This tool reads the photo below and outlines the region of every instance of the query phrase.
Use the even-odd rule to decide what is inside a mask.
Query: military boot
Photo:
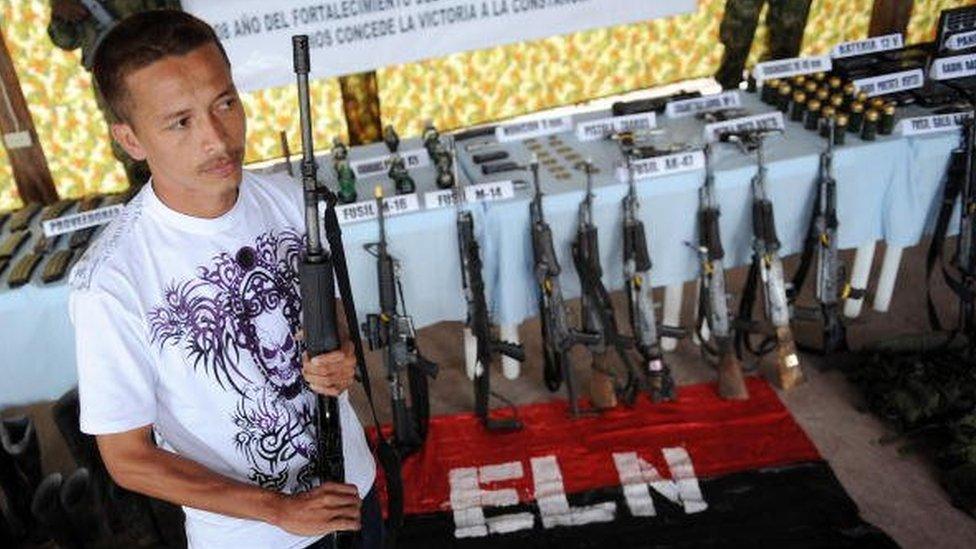
[[[70,475],[63,483],[60,494],[60,502],[76,541],[86,546],[103,538],[109,533],[103,510],[94,492],[90,472],[86,469],[80,468]]]
[[[34,425],[30,418],[22,416],[0,420],[0,481],[7,500],[9,521],[18,523],[22,534],[31,532],[34,524],[31,512],[31,498],[41,479],[40,449]]]
[[[61,504],[61,494],[63,482],[63,476],[59,473],[53,473],[43,480],[34,495],[31,506],[31,511],[38,524],[39,531],[46,538],[52,539],[58,547],[65,549],[79,549],[84,546],[74,538],[73,532],[67,516]]]

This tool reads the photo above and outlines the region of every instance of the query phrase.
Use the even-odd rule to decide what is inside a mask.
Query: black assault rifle
[[[545,219],[539,177],[539,166],[537,157],[533,156],[531,168],[535,193],[530,205],[534,272],[539,291],[539,312],[541,325],[544,356],[544,381],[550,391],[557,391],[565,379],[572,417],[579,417],[579,408],[569,351],[576,344],[593,345],[601,339],[598,335],[579,332],[570,327],[559,277],[561,270],[554,248],[552,231]]]
[[[829,124],[827,146],[821,154],[814,211],[799,266],[789,293],[794,301],[799,295],[815,254],[817,272],[815,296],[820,310],[811,314],[806,309],[794,306],[794,320],[819,320],[822,324],[822,344],[819,350],[826,355],[847,350],[846,329],[841,317],[840,303],[850,291],[849,285],[842,284],[846,274],[839,256],[837,237],[839,224],[836,208],[836,181],[832,175],[833,136],[835,129],[833,119],[821,120],[821,124]]]
[[[581,283],[581,304],[582,332],[599,336],[596,343],[589,345],[593,357],[604,356],[610,346],[623,364],[623,380],[618,373],[597,365],[595,359],[593,369],[612,381],[614,393],[629,405],[635,401],[638,384],[638,376],[627,352],[634,344],[634,340],[620,334],[609,293],[602,281],[602,269],[600,262],[597,226],[593,223],[592,204],[593,197],[592,186],[593,165],[588,159],[582,166],[587,178],[586,193],[579,209],[577,234],[572,246],[574,264]]]
[[[720,209],[715,196],[714,177],[711,162],[711,146],[706,144],[703,151],[705,159],[705,180],[699,192],[700,206],[698,214],[698,253],[701,264],[699,279],[699,302],[696,328],[703,353],[707,361],[716,363],[720,396],[726,399],[744,400],[748,398],[748,391],[745,385],[740,361],[735,351],[732,321],[729,305],[724,268],[724,250],[722,246],[719,225]],[[703,326],[708,326],[713,345],[709,344],[704,335]]]
[[[736,332],[737,350],[740,354],[743,346],[758,356],[775,350],[778,383],[782,389],[789,389],[801,382],[803,378],[790,324],[790,311],[782,264],[779,256],[780,242],[776,234],[772,202],[768,197],[765,186],[766,170],[763,146],[766,136],[783,131],[778,130],[750,130],[722,134],[722,140],[737,143],[745,154],[757,153],[757,171],[751,182],[753,198],[752,213],[753,235],[752,243],[753,257],[746,285],[740,304],[739,318],[745,325]],[[759,284],[763,285],[764,306],[767,323],[752,322],[752,312]],[[750,340],[750,332],[760,332],[767,336],[759,348],[753,347]]]
[[[429,406],[428,377],[436,378],[438,366],[422,356],[416,342],[416,335],[412,319],[407,313],[399,274],[400,263],[389,253],[385,227],[382,187],[377,186],[375,192],[379,226],[379,242],[365,245],[365,249],[376,257],[378,290],[380,313],[367,315],[363,328],[371,350],[384,349],[383,359],[391,394],[394,445],[403,457],[418,450],[426,439],[430,413]],[[410,400],[408,405],[405,387],[409,387]]]
[[[518,361],[525,361],[523,346],[498,339],[494,334],[485,293],[485,285],[482,276],[482,263],[479,244],[476,237],[472,212],[462,205],[464,201],[463,186],[455,171],[455,200],[458,207],[457,216],[458,239],[462,281],[467,307],[466,325],[476,339],[476,361],[474,375],[475,412],[488,430],[516,430],[522,428],[522,423],[518,420],[514,405],[490,389],[490,368],[502,354]],[[513,412],[512,417],[492,418],[489,414],[489,399],[491,395],[509,405]],[[457,166],[457,154],[456,147],[452,142],[453,164]]]
[[[644,224],[639,217],[639,203],[630,151],[624,145],[623,152],[628,179],[628,191],[623,200],[623,267],[628,303],[629,318],[637,348],[644,362],[642,370],[647,379],[648,386],[653,402],[666,401],[675,399],[675,385],[669,367],[664,360],[660,340],[662,332],[666,337],[683,338],[686,333],[680,328],[657,325],[652,296],[651,274],[652,264]]]

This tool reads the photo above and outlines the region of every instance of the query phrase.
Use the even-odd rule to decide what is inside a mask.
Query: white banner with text
[[[324,78],[373,70],[382,67],[467,51],[598,28],[649,20],[694,11],[696,0],[661,0],[636,2],[632,0],[334,0],[330,1],[282,0],[271,2],[264,0],[182,0],[183,9],[208,22],[216,31],[230,57],[238,87],[246,91],[290,84],[294,81],[291,35],[309,34],[312,78]]]

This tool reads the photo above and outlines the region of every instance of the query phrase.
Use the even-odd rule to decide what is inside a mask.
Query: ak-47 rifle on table
[[[522,423],[517,419],[515,408],[509,401],[491,390],[490,379],[490,368],[503,355],[518,361],[524,361],[525,355],[522,346],[501,340],[495,336],[491,322],[482,273],[482,262],[479,245],[476,237],[473,214],[464,204],[463,185],[455,173],[455,198],[457,206],[457,221],[459,252],[463,287],[467,308],[466,327],[470,330],[476,341],[476,361],[474,373],[475,412],[488,430],[516,430],[522,428]],[[489,413],[489,400],[491,395],[511,406],[514,415],[504,418],[491,417]],[[457,166],[456,146],[452,143],[453,165]]]
[[[573,372],[569,351],[576,344],[595,345],[600,339],[599,335],[583,333],[571,328],[559,278],[561,271],[554,248],[552,231],[545,219],[539,175],[539,165],[537,157],[533,156],[531,168],[535,193],[530,206],[534,272],[539,292],[539,307],[544,357],[544,380],[548,390],[556,392],[565,380],[572,415],[577,418],[580,413]]]
[[[773,205],[767,194],[764,143],[766,136],[782,131],[761,129],[726,133],[721,136],[723,141],[734,142],[747,154],[756,153],[757,161],[757,171],[751,182],[753,199],[752,212],[753,236],[752,242],[753,258],[746,285],[740,304],[740,321],[745,324],[736,333],[737,351],[741,352],[743,346],[755,354],[760,356],[775,350],[778,384],[784,389],[789,389],[801,382],[803,378],[790,324],[790,309],[786,291],[783,267],[779,256],[780,242],[776,234]],[[760,323],[752,321],[752,312],[759,284],[763,285],[764,308],[767,322]],[[759,332],[766,336],[758,348],[751,346],[750,332]]]
[[[681,328],[661,326],[657,324],[652,297],[651,273],[652,265],[644,224],[639,217],[640,202],[637,194],[631,153],[625,140],[621,142],[628,178],[628,192],[623,201],[623,267],[628,305],[629,317],[637,349],[643,360],[642,371],[646,377],[649,393],[655,402],[673,400],[675,396],[675,385],[668,365],[664,360],[660,338],[662,333],[669,337],[683,338],[685,334]]]
[[[574,264],[581,283],[581,303],[582,333],[598,335],[597,342],[588,346],[594,358],[591,391],[594,402],[598,407],[609,407],[615,405],[618,397],[628,405],[634,403],[639,383],[639,378],[627,352],[634,344],[633,339],[622,335],[617,324],[610,296],[602,280],[598,240],[598,229],[593,221],[592,205],[593,199],[592,185],[593,165],[588,159],[582,166],[587,178],[586,192],[579,209],[577,234],[572,246]],[[610,368],[608,359],[611,352],[615,353],[623,368]]]
[[[810,314],[804,309],[794,305],[794,320],[817,320],[822,324],[822,343],[819,350],[825,354],[847,351],[846,329],[841,317],[840,304],[850,292],[850,285],[844,284],[845,272],[839,254],[837,238],[839,224],[836,208],[837,183],[831,174],[835,125],[831,118],[820,123],[829,125],[827,145],[821,154],[816,196],[813,215],[799,266],[794,278],[790,293],[795,301],[801,290],[810,266],[811,260],[816,259],[816,286],[815,295],[819,310]]]
[[[412,319],[407,313],[399,274],[400,264],[389,252],[385,224],[382,188],[377,186],[375,192],[379,226],[379,242],[365,245],[366,250],[376,257],[380,313],[367,315],[363,328],[371,350],[383,349],[383,359],[391,394],[394,445],[403,457],[418,450],[425,441],[430,417],[429,404],[428,377],[436,378],[438,366],[422,356],[416,342],[416,334]],[[407,389],[410,396],[409,405],[407,399]]]
[[[706,179],[699,191],[700,208],[698,214],[698,245],[696,249],[701,261],[698,315],[696,326],[703,354],[708,362],[715,363],[718,375],[719,395],[726,399],[744,400],[748,398],[748,391],[745,385],[741,363],[735,351],[733,326],[729,305],[724,268],[724,250],[722,246],[719,223],[720,213],[719,204],[715,196],[714,174],[711,162],[711,145],[706,144],[704,150]],[[708,342],[703,329],[706,325],[714,344]]]

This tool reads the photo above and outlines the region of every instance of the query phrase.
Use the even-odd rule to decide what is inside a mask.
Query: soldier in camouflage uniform
[[[720,26],[720,39],[726,48],[722,62],[715,77],[724,89],[736,88],[741,81],[743,71],[755,34],[761,9],[766,0],[727,0],[723,19]],[[809,12],[811,0],[768,0],[769,6],[766,17],[766,23],[769,30],[769,47],[765,59],[776,59],[796,57],[799,52]]]
[[[48,29],[48,33],[53,43],[58,47],[65,50],[81,49],[83,66],[90,72],[95,46],[108,29],[98,21],[79,0],[51,0],[51,19]],[[181,9],[179,0],[97,0],[117,21],[135,13],[155,9]],[[113,139],[111,143],[114,156],[123,164],[129,181],[132,186],[140,186],[148,180],[150,173],[145,161],[136,161],[129,157]],[[103,100],[93,80],[93,89],[97,103],[106,120],[110,126],[116,119]]]

